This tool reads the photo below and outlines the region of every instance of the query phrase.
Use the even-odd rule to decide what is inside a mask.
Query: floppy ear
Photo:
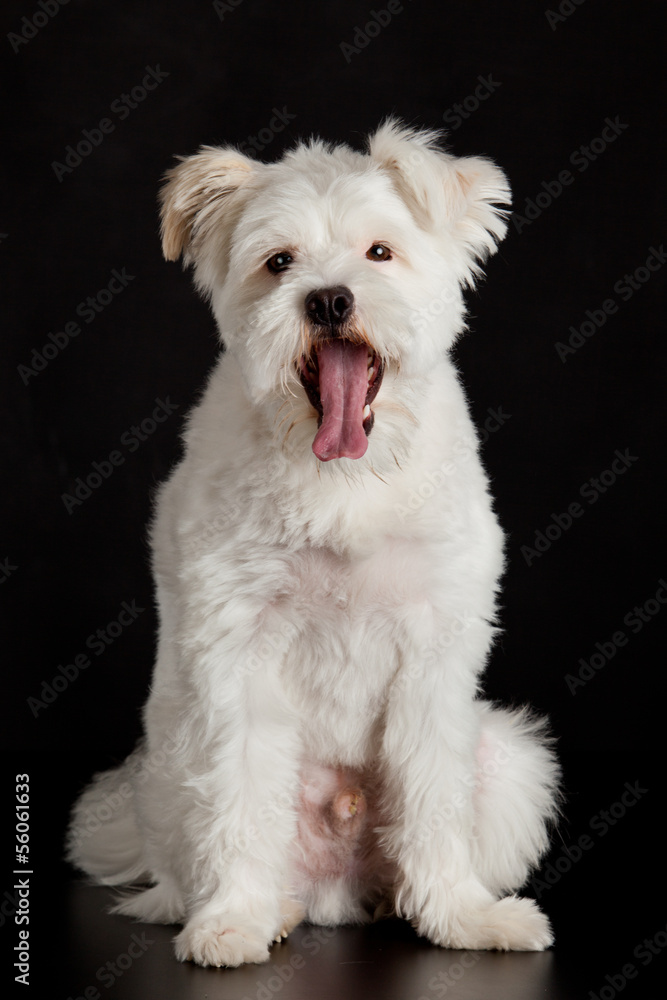
[[[214,228],[233,215],[238,193],[251,183],[258,171],[258,165],[248,157],[231,147],[219,147],[203,146],[198,153],[188,157],[179,157],[180,163],[166,172],[160,195],[162,248],[166,260],[177,260],[183,253],[185,265],[197,258],[199,250]]]
[[[440,132],[412,130],[391,119],[382,124],[369,141],[370,155],[390,176],[397,191],[406,203],[419,224],[428,231],[453,235],[466,259],[469,273],[461,278],[472,284],[472,278],[482,272],[477,262],[482,262],[497,250],[497,243],[504,237],[507,227],[505,220],[510,212],[502,207],[511,203],[511,193],[507,179],[501,169],[484,157],[455,157],[439,148]]]

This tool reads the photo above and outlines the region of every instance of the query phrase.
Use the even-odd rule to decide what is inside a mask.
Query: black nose
[[[320,289],[310,293],[306,298],[305,302],[306,314],[315,324],[332,327],[342,324],[348,319],[352,311],[354,303],[354,296],[350,289],[344,286],[335,286],[335,287]]]

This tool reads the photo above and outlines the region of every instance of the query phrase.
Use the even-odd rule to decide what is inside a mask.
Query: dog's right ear
[[[219,226],[227,218],[231,219],[238,194],[250,185],[258,172],[258,164],[242,153],[230,147],[203,146],[198,153],[188,157],[179,157],[180,163],[166,172],[163,186],[160,192],[162,249],[166,260],[178,260],[182,253],[186,264],[196,260],[199,248],[215,226]]]

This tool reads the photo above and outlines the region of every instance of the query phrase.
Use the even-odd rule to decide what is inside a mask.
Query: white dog
[[[116,910],[147,921],[183,923],[175,954],[203,965],[230,966],[267,960],[271,943],[304,919],[330,925],[368,920],[374,913],[398,912],[435,944],[453,948],[540,950],[552,943],[548,921],[531,900],[514,896],[547,845],[547,829],[557,810],[558,769],[542,723],[523,711],[505,711],[477,698],[492,639],[503,547],[467,406],[447,350],[465,326],[463,294],[505,233],[509,187],[502,172],[486,158],[457,158],[439,149],[437,136],[387,122],[371,137],[366,154],[316,141],[299,145],[278,163],[260,164],[232,148],[204,148],[169,171],[161,197],[165,258],[193,265],[196,285],[209,298],[226,348],[187,424],[185,457],[160,491],[152,537],[160,616],[159,651],[145,717],[145,740],[124,765],[97,777],[75,806],[69,842],[70,860],[103,885],[145,885],[122,899]]]

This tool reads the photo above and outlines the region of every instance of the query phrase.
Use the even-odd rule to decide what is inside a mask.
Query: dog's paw
[[[553,936],[548,919],[539,909],[533,900],[514,896],[508,896],[485,907],[465,914],[458,914],[445,938],[436,942],[446,947],[470,950],[541,951],[553,944]]]
[[[176,957],[181,961],[192,961],[201,966],[236,967],[246,963],[263,963],[269,959],[269,943],[265,936],[255,929],[221,915],[200,920],[192,919],[174,940]]]

